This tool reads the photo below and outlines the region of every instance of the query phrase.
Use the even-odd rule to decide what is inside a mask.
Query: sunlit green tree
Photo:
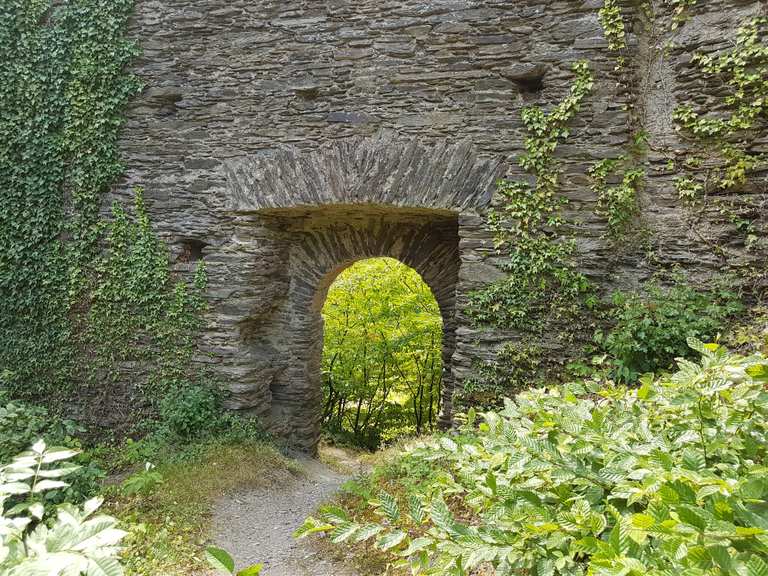
[[[330,289],[323,311],[325,326],[323,365],[324,405],[323,420],[325,429],[356,444],[372,448],[398,435],[418,433],[433,429],[439,408],[442,367],[441,355],[442,321],[438,305],[431,291],[416,271],[394,259],[376,258],[358,262],[341,273]]]

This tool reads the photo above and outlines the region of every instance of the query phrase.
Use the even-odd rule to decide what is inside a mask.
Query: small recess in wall
[[[544,88],[544,82],[547,71],[547,67],[540,64],[523,63],[511,67],[502,73],[506,78],[510,80],[517,86],[520,93],[524,97],[540,93]]]
[[[177,261],[180,262],[196,262],[203,259],[203,250],[208,244],[198,239],[185,239],[179,242],[181,249]]]

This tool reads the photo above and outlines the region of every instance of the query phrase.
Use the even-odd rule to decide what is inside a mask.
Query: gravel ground
[[[295,540],[292,536],[293,531],[300,526],[308,515],[312,515],[321,504],[331,499],[342,485],[351,475],[340,472],[317,460],[299,460],[305,474],[299,477],[287,475],[284,481],[272,487],[236,492],[222,499],[216,504],[213,521],[213,538],[217,546],[226,549],[236,560],[239,568],[258,563],[264,563],[263,576],[359,576],[356,572],[341,560],[331,558],[309,539]]]

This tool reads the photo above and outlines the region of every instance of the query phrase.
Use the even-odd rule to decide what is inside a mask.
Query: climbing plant
[[[180,409],[196,399],[212,397],[191,367],[204,308],[205,268],[199,265],[191,282],[176,280],[170,268],[168,250],[153,233],[141,190],[137,190],[133,215],[117,204],[107,219],[101,215],[103,196],[123,169],[118,159],[118,138],[123,122],[123,108],[142,85],[126,68],[139,51],[124,35],[133,0],[82,0],[64,3],[41,0],[12,0],[0,6],[0,108],[4,111],[0,118],[0,268],[0,384],[15,395],[48,401],[77,387],[109,386],[110,390],[131,371],[131,388],[145,395],[134,408],[146,405],[166,414],[163,399],[172,394]],[[191,387],[198,391],[179,392]]]
[[[190,373],[197,336],[202,326],[202,314],[207,306],[203,295],[207,280],[203,260],[198,264],[191,285],[183,280],[175,280],[171,272],[167,249],[154,233],[145,207],[142,189],[136,189],[134,217],[118,204],[113,207],[112,218],[106,225],[105,251],[97,258],[89,279],[90,306],[81,331],[82,343],[92,355],[92,361],[82,379],[93,378],[115,380],[120,376],[120,368],[126,361],[141,361],[152,368],[141,383],[149,399],[160,401],[164,394],[187,384],[195,376]]]
[[[694,145],[694,157],[683,164],[683,173],[676,180],[680,197],[692,202],[714,191],[733,189],[745,184],[748,174],[766,166],[768,161],[765,155],[753,151],[755,140],[759,138],[768,121],[768,45],[764,42],[768,18],[754,18],[737,30],[734,47],[719,54],[694,54],[693,61],[709,78],[720,78],[728,95],[709,107],[716,112],[699,111],[689,104],[682,104],[674,112],[674,119],[680,131],[689,137]]]
[[[631,164],[627,155],[623,155],[616,158],[607,158],[596,163],[589,172],[592,182],[591,188],[598,198],[597,213],[607,219],[610,233],[615,237],[627,231],[632,219],[639,211],[637,193],[645,175],[644,170]],[[617,178],[619,183],[609,184],[609,178]]]
[[[626,31],[621,9],[616,0],[605,0],[603,6],[598,12],[599,19],[608,43],[609,50],[616,51],[626,48]]]
[[[673,14],[670,28],[673,30],[677,28],[687,19],[689,10],[697,4],[698,0],[666,0],[666,4],[671,7]]]
[[[471,318],[478,323],[512,328],[529,327],[542,319],[536,315],[546,310],[548,315],[555,309],[566,313],[589,289],[589,282],[570,262],[576,246],[572,240],[563,237],[564,219],[561,211],[567,200],[560,192],[560,171],[555,153],[559,144],[570,135],[569,123],[580,109],[584,99],[592,89],[593,77],[587,62],[581,61],[574,64],[575,80],[565,99],[547,113],[537,105],[523,110],[522,119],[528,134],[525,143],[526,152],[519,157],[519,166],[535,178],[535,182],[502,180],[496,189],[501,203],[489,213],[489,225],[494,234],[497,249],[505,255],[499,267],[508,274],[505,278],[472,295],[468,312]]]
[[[129,0],[83,0],[61,4],[43,0],[8,0],[0,6],[0,141],[0,326],[0,371],[3,385],[28,395],[40,395],[69,381],[75,358],[70,315],[84,285],[85,269],[98,246],[100,197],[120,171],[116,145],[125,103],[140,88],[137,79],[123,71],[137,49],[123,34],[133,3]]]

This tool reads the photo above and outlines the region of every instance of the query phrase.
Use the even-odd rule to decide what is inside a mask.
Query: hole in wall
[[[524,96],[529,95],[534,95],[540,93],[544,87],[544,74],[527,77],[514,80],[520,91]]]
[[[325,432],[332,439],[373,451],[400,436],[430,432],[437,427],[442,396],[443,319],[439,305],[431,289],[416,270],[396,259],[385,257],[376,257],[356,261],[334,276],[323,305],[323,351],[321,373],[323,392],[322,422]]]
[[[203,254],[204,248],[209,245],[200,239],[185,239],[180,242],[180,252],[176,262],[196,262],[203,259]]]
[[[543,91],[545,78],[547,73],[547,66],[540,64],[524,63],[520,63],[509,68],[501,73],[516,85],[521,96],[525,99],[538,95]]]

